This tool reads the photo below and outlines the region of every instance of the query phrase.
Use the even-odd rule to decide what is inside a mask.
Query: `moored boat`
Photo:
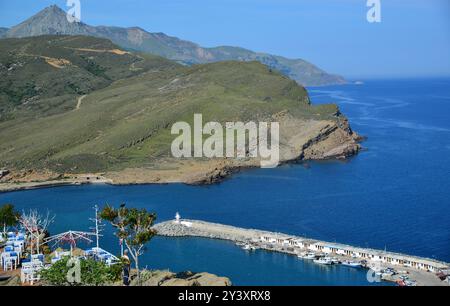
[[[346,260],[344,261],[343,261],[340,263],[344,266],[356,268],[361,268],[362,266],[363,265],[359,262]]]
[[[333,265],[334,264],[340,264],[341,262],[338,258],[334,257],[330,258],[329,258]]]
[[[314,263],[325,265],[332,265],[333,263],[333,262],[330,258],[324,257],[320,257],[322,258],[316,259],[315,258]]]
[[[303,252],[299,254],[298,253],[298,257],[302,259],[304,259],[311,260],[316,258],[316,255],[312,252]]]

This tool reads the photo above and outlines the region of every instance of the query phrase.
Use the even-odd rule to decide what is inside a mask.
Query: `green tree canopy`
[[[109,221],[113,227],[117,229],[116,235],[121,239],[123,239],[124,243],[134,260],[137,271],[138,282],[140,278],[139,263],[139,256],[143,254],[145,249],[145,245],[156,235],[156,231],[152,228],[156,217],[156,213],[150,213],[145,209],[127,208],[123,203],[118,210],[108,205],[100,212],[100,217],[105,220]]]
[[[6,232],[6,228],[9,227],[17,225],[20,217],[20,213],[16,211],[13,205],[11,204],[4,204],[4,205],[0,207],[0,223],[3,227],[3,231]]]
[[[104,263],[100,261],[96,261],[92,259],[79,259],[80,277],[80,282],[75,282],[77,281],[70,282],[68,276],[70,269],[73,269],[74,264],[69,263],[70,257],[65,257],[53,264],[50,268],[42,270],[40,273],[41,278],[45,284],[56,286],[99,286],[111,284],[120,279],[121,271],[121,265],[116,265],[108,266]]]

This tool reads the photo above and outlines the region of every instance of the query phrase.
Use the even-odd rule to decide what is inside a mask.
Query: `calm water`
[[[13,202],[19,209],[33,207],[53,212],[57,216],[52,232],[67,230],[88,230],[93,205],[108,203],[117,205],[124,202],[133,207],[144,207],[157,213],[160,220],[172,219],[177,210],[183,217],[302,235],[314,238],[396,251],[450,261],[450,179],[450,79],[439,80],[368,81],[363,85],[352,85],[308,89],[314,103],[336,102],[350,119],[353,129],[369,138],[363,144],[368,150],[346,162],[331,162],[310,163],[308,168],[301,165],[289,165],[274,169],[259,169],[243,172],[218,185],[198,187],[179,185],[151,186],[87,186],[65,187],[0,194],[0,203]],[[150,245],[144,261],[151,268],[169,268],[174,271],[187,270],[212,272],[230,277],[235,284],[281,284],[362,285],[367,284],[365,272],[343,267],[323,267],[302,261],[290,256],[259,251],[250,255],[227,242],[198,239],[176,239],[156,238]],[[102,237],[102,247],[117,251],[117,242],[110,233]]]

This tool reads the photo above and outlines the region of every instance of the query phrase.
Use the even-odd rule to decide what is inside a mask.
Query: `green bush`
[[[69,262],[70,257],[66,257],[53,264],[50,268],[42,270],[40,275],[45,285],[60,286],[99,286],[108,285],[120,279],[122,270],[121,264],[113,265],[109,268],[105,263],[93,260],[94,259],[80,259],[80,282],[74,281],[71,282],[68,275],[74,276],[77,275],[70,271],[75,265]]]

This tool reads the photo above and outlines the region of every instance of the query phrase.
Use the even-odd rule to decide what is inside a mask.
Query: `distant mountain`
[[[249,61],[258,61],[280,72],[301,84],[307,86],[315,86],[335,84],[342,84],[346,82],[343,77],[329,74],[310,63],[300,59],[291,59],[264,53],[259,53],[237,47],[224,46],[212,48],[203,48],[197,44],[161,33],[150,33],[138,27],[127,28],[104,26],[91,26],[81,22],[77,23],[68,23],[66,13],[56,5],[51,5],[32,17],[8,30],[0,29],[0,36],[9,37],[17,38],[44,35],[84,35],[100,37],[109,39],[116,44],[128,49],[146,52],[165,57],[187,65],[216,62],[228,60]]]
[[[7,31],[8,31],[8,28],[0,27],[0,38],[4,37],[5,36]]]

